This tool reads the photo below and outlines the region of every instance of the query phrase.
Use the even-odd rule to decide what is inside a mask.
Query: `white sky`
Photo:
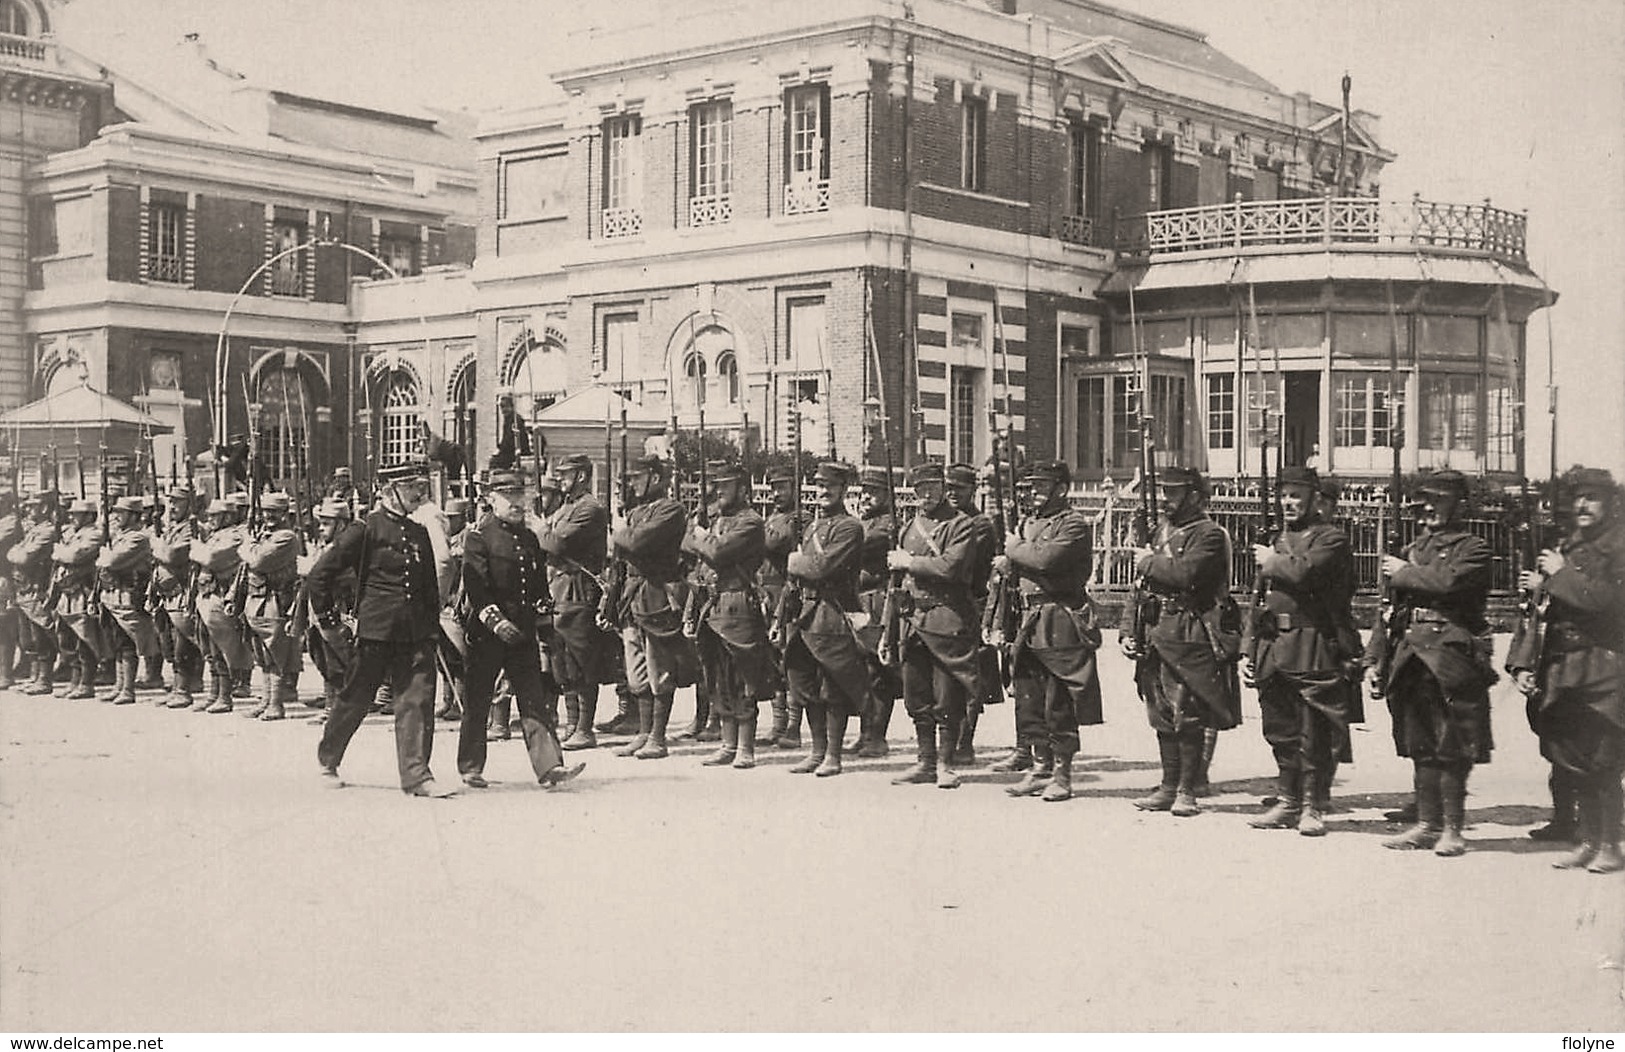
[[[1335,105],[1344,69],[1353,77],[1353,105],[1381,115],[1383,144],[1400,157],[1383,175],[1383,197],[1478,202],[1529,212],[1530,261],[1563,298],[1551,314],[1560,402],[1559,465],[1584,460],[1625,476],[1625,64],[1625,2],[1600,0],[1117,0],[1119,6],[1204,30],[1212,44],[1289,92],[1301,90]],[[185,31],[200,32],[218,58],[250,74],[306,84],[314,94],[375,98],[380,92],[450,108],[484,109],[534,98],[549,70],[569,61],[567,32],[604,16],[648,21],[666,15],[682,0],[616,0],[609,4],[551,0],[73,0],[56,14],[65,41],[118,51],[163,48]],[[1549,446],[1544,391],[1548,348],[1543,314],[1530,326],[1530,464],[1541,474]]]

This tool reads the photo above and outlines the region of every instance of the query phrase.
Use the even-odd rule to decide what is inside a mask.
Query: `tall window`
[[[950,461],[975,464],[979,462],[977,432],[981,400],[980,393],[983,370],[971,368],[955,366],[950,369],[948,452]]]
[[[1257,448],[1261,443],[1267,413],[1268,433],[1267,440],[1273,447],[1278,441],[1282,401],[1281,388],[1275,375],[1267,374],[1262,377],[1255,373],[1247,373],[1244,378],[1244,392],[1247,430],[1243,438],[1245,448]]]
[[[727,406],[734,406],[738,404],[740,394],[738,369],[736,355],[731,351],[724,351],[717,356],[715,366],[716,375],[712,381],[713,390],[712,397],[724,401]]]
[[[23,5],[15,0],[0,0],[0,32],[18,36],[32,36],[32,27],[28,11]]]
[[[987,102],[983,98],[965,97],[961,107],[961,186],[965,189],[979,191],[985,188]]]
[[[1367,373],[1340,373],[1335,376],[1334,403],[1334,445],[1341,447],[1360,447],[1383,448],[1391,445],[1389,381],[1387,376]]]
[[[816,84],[789,89],[785,95],[785,164],[786,178],[784,212],[789,215],[825,211],[829,208],[828,182],[830,171],[828,135],[829,115],[828,85]]]
[[[603,129],[605,148],[603,207],[607,209],[637,208],[641,203],[641,167],[642,159],[641,118],[635,114],[607,119]]]
[[[186,209],[184,203],[152,201],[147,206],[148,227],[147,234],[147,280],[154,282],[179,284],[185,281],[184,244]]]
[[[1502,377],[1492,377],[1487,399],[1486,442],[1486,469],[1493,471],[1510,471],[1516,468],[1516,400],[1509,379]]]
[[[272,238],[272,257],[287,252],[272,265],[270,274],[272,294],[284,296],[305,296],[306,262],[307,251],[288,251],[303,245],[307,241],[306,224],[300,221],[278,219],[273,223]]]
[[[561,150],[539,154],[505,158],[501,161],[498,209],[498,219],[531,219],[557,215],[563,211],[569,173],[569,155]]]
[[[604,382],[611,384],[620,384],[625,377],[638,378],[641,368],[639,334],[639,316],[635,311],[606,313],[602,319],[602,357],[599,363],[604,375]]]
[[[383,401],[382,437],[382,464],[395,463],[421,455],[422,447],[419,424],[420,414],[417,386],[408,375],[396,374],[389,378]]]
[[[827,325],[825,299],[821,296],[792,298],[787,301],[787,325],[786,358],[800,368],[818,368],[826,355]]]
[[[283,367],[262,371],[256,396],[262,407],[258,423],[261,454],[272,479],[285,486],[293,479],[308,477],[309,424],[315,409],[314,400],[297,368]]]
[[[1173,164],[1172,150],[1169,146],[1157,144],[1147,144],[1142,149],[1146,173],[1147,209],[1153,211],[1172,207],[1170,196]]]
[[[1470,374],[1432,374],[1422,376],[1421,393],[1421,423],[1420,448],[1430,450],[1451,450],[1473,452],[1477,448],[1479,426],[1478,405],[1479,385],[1477,376]]]
[[[731,193],[732,158],[732,105],[730,101],[721,100],[695,105],[690,109],[691,131],[691,157],[693,196],[699,198],[725,197]]]
[[[1184,461],[1186,416],[1186,378],[1178,375],[1151,375],[1150,380],[1151,411],[1155,419],[1154,433],[1158,450],[1164,452],[1167,462],[1181,465]]]
[[[1093,125],[1075,121],[1069,127],[1069,140],[1070,156],[1067,206],[1070,214],[1081,217],[1092,217],[1095,213],[1099,174],[1099,130]]]
[[[377,254],[399,277],[411,276],[420,273],[421,241],[416,230],[394,228],[380,233],[377,244]]]
[[[703,354],[696,350],[690,352],[685,358],[683,369],[683,389],[680,396],[680,404],[686,411],[697,411],[702,405],[707,403],[705,393],[708,369]]]
[[[1207,444],[1210,449],[1232,449],[1235,445],[1235,377],[1232,373],[1211,374],[1207,378]]]

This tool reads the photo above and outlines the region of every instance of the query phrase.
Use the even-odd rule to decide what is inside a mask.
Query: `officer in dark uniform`
[[[897,534],[897,511],[892,506],[886,471],[880,467],[864,467],[860,473],[859,518],[864,531],[859,593],[860,608],[866,616],[855,634],[864,653],[870,679],[869,707],[859,713],[860,723],[856,754],[863,758],[880,758],[889,754],[887,734],[896,699],[902,694],[900,670],[881,661],[878,652],[882,628],[882,614],[891,578],[885,562]]]
[[[1029,748],[1035,760],[1022,780],[1005,791],[1013,797],[1038,796],[1053,803],[1071,798],[1074,757],[1080,749],[1079,726],[1101,724],[1104,718],[1095,657],[1102,640],[1095,611],[1086,589],[1093,567],[1090,523],[1068,500],[1071,478],[1069,466],[1059,461],[1038,461],[1027,470],[1027,512],[1018,529],[1009,534],[995,566],[1000,575],[1013,575],[1021,596],[1022,618],[1010,644],[1018,744]]]
[[[1488,687],[1498,678],[1489,660],[1490,639],[1485,614],[1494,558],[1489,543],[1463,530],[1460,521],[1469,489],[1460,472],[1447,470],[1427,476],[1418,487],[1424,532],[1405,549],[1404,557],[1384,555],[1380,565],[1401,616],[1391,639],[1382,623],[1374,626],[1366,657],[1373,694],[1387,696],[1397,753],[1413,761],[1418,821],[1410,830],[1384,842],[1384,846],[1404,850],[1433,848],[1439,856],[1459,856],[1467,850],[1462,834],[1467,779],[1474,764],[1489,762],[1492,744]]]
[[[800,546],[787,558],[787,575],[800,594],[800,614],[784,628],[784,666],[789,688],[806,713],[811,741],[810,754],[790,771],[826,777],[841,774],[843,738],[849,716],[864,712],[870,704],[870,667],[854,631],[852,616],[860,613],[858,585],[864,542],[864,527],[845,510],[845,496],[856,475],[851,465],[832,461],[820,465],[814,477],[820,491],[819,514],[804,532]]]
[[[542,671],[537,640],[541,618],[552,611],[544,555],[534,534],[527,526],[523,479],[512,472],[494,471],[486,488],[493,512],[468,534],[462,555],[466,637],[468,641],[467,679],[458,750],[458,767],[466,786],[484,789],[488,784],[483,775],[487,755],[486,724],[496,676],[505,675],[518,709],[522,732],[533,773],[541,784],[550,788],[581,773],[583,763],[566,770],[556,732],[558,688]]]
[[[57,538],[54,490],[32,494],[25,502],[28,517],[20,540],[7,550],[21,627],[26,633],[24,645],[31,660],[31,678],[20,688],[25,695],[50,695],[58,648],[54,609],[48,601],[53,565],[51,554]]]
[[[648,453],[633,461],[630,482],[631,505],[623,523],[613,530],[610,541],[612,554],[625,562],[626,574],[615,619],[621,634],[628,685],[639,701],[639,734],[615,754],[643,759],[665,758],[668,754],[666,734],[675,691],[679,685],[681,648],[688,646],[682,635],[681,571],[679,553],[688,518],[681,504],[668,494],[669,466],[659,457]]]
[[[698,558],[710,571],[710,597],[706,608],[697,612],[696,640],[703,680],[720,721],[721,747],[703,764],[747,769],[755,766],[755,738],[759,702],[773,698],[779,687],[778,657],[767,638],[767,627],[755,580],[766,549],[763,519],[747,504],[749,482],[739,465],[728,460],[711,463],[708,473],[716,510],[709,528],[693,524],[683,542],[683,550]]]
[[[548,559],[548,577],[554,610],[552,674],[566,697],[566,713],[573,713],[574,730],[561,744],[565,750],[593,749],[597,744],[594,722],[600,685],[615,680],[613,661],[605,657],[616,643],[595,622],[606,558],[608,512],[593,492],[593,464],[585,454],[572,454],[560,460],[557,478],[563,500],[558,510],[540,520],[534,530]]]
[[[454,790],[437,786],[429,769],[434,723],[435,653],[440,602],[435,556],[427,529],[410,515],[429,497],[428,462],[418,460],[384,466],[377,474],[383,493],[379,507],[368,515],[361,527],[340,534],[328,559],[318,561],[307,584],[313,613],[324,630],[343,631],[334,602],[335,583],[344,567],[357,573],[357,657],[324,727],[317,754],[324,778],[333,786],[342,786],[338,769],[350,740],[366,715],[381,682],[391,682],[398,767],[403,791],[414,796],[450,796]]]
[[[1207,493],[1205,479],[1192,468],[1169,466],[1158,476],[1161,519],[1151,548],[1134,550],[1136,570],[1158,608],[1147,632],[1145,651],[1140,653],[1131,634],[1122,635],[1123,652],[1136,661],[1136,682],[1159,744],[1162,778],[1156,791],[1133,802],[1141,810],[1168,811],[1183,818],[1200,813],[1195,797],[1196,783],[1205,769],[1203,758],[1204,731],[1229,729],[1240,723],[1239,690],[1235,662],[1239,657],[1240,625],[1233,601],[1229,597],[1230,537],[1203,509]]]
[[[1618,841],[1625,809],[1621,780],[1625,773],[1625,529],[1619,521],[1622,496],[1609,471],[1584,467],[1573,473],[1570,484],[1574,531],[1558,546],[1541,552],[1536,567],[1523,572],[1521,587],[1548,596],[1543,637],[1521,625],[1506,662],[1519,687],[1529,698],[1529,721],[1540,739],[1541,755],[1551,762],[1555,825],[1573,800],[1578,806],[1577,849],[1553,865],[1604,874],[1625,869]]]
[[[1321,519],[1317,506],[1320,481],[1312,467],[1285,467],[1278,481],[1285,526],[1272,545],[1253,545],[1253,554],[1264,589],[1263,604],[1250,621],[1243,645],[1243,679],[1258,689],[1264,736],[1274,753],[1279,775],[1276,803],[1248,823],[1259,829],[1295,828],[1306,837],[1326,834],[1322,808],[1337,759],[1348,739],[1350,686],[1344,670],[1349,655],[1339,629],[1347,622],[1354,589],[1354,565],[1350,541],[1341,529]]]
[[[785,565],[789,555],[799,545],[802,516],[799,506],[800,495],[796,490],[796,474],[791,466],[781,465],[768,470],[766,480],[772,492],[773,510],[764,522],[764,558],[761,565],[758,582],[763,595],[764,608],[769,620],[776,616],[786,584]],[[782,683],[772,703],[772,725],[767,735],[758,740],[757,744],[773,744],[780,748],[797,749],[801,746],[802,711]],[[782,672],[783,654],[779,651],[778,658]]]

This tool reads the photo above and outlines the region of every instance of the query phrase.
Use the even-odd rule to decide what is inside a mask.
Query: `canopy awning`
[[[81,384],[58,392],[0,415],[0,429],[9,432],[28,432],[34,438],[41,432],[53,432],[73,437],[87,438],[92,434],[143,432],[147,434],[169,434],[174,430],[171,426],[114,397]]]

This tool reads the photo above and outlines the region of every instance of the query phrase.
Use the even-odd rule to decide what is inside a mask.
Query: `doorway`
[[[1321,376],[1319,371],[1286,372],[1284,392],[1284,461],[1289,466],[1302,466],[1310,462],[1310,457],[1319,453],[1320,427],[1320,398]],[[1312,466],[1324,467],[1325,456],[1315,456]]]

